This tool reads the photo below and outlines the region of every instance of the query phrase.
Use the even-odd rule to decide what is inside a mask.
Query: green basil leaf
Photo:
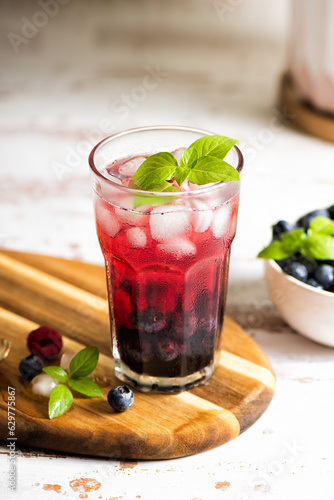
[[[153,154],[143,162],[135,173],[132,179],[133,184],[139,189],[146,190],[151,190],[151,186],[163,181],[171,179],[178,165],[176,158],[170,153],[166,152]]]
[[[194,184],[201,185],[223,181],[231,181],[236,180],[236,181],[240,180],[238,171],[230,165],[224,161],[218,158],[210,156],[206,156],[199,159],[199,160],[189,173],[188,177],[190,182]]]
[[[332,235],[334,232],[334,221],[328,217],[318,216],[313,219],[310,224],[310,229],[313,231],[327,235]]]
[[[78,378],[89,375],[95,368],[97,364],[99,356],[99,352],[97,346],[90,346],[83,349],[76,354],[72,359],[69,366],[70,370],[70,378]]]
[[[67,412],[72,405],[73,401],[73,396],[69,388],[65,385],[59,384],[52,389],[48,405],[48,410],[49,418],[52,419],[60,416]]]
[[[304,240],[303,245],[302,251],[303,255],[309,258],[313,258],[319,260],[334,260],[334,237],[323,234],[314,232],[312,230],[308,230],[307,238]]]
[[[292,252],[285,250],[281,241],[276,240],[272,242],[260,252],[259,253],[257,257],[260,258],[267,259],[282,260],[290,256],[293,252]]]
[[[177,200],[177,197],[164,197],[148,193],[144,193],[135,197],[134,196],[133,204],[134,210],[140,206],[147,205],[155,205],[166,204],[170,203],[175,200]],[[158,192],[179,192],[178,188],[172,184],[166,181],[162,181],[149,187],[151,191]]]
[[[283,249],[291,253],[292,254],[300,250],[302,246],[302,243],[306,236],[305,232],[303,228],[299,228],[281,234],[281,240]]]
[[[67,371],[60,367],[56,366],[49,366],[43,368],[43,371],[55,379],[61,381],[61,382],[65,382],[67,381],[69,376],[67,372]]]
[[[92,397],[103,397],[103,394],[101,388],[94,381],[87,377],[79,377],[81,378],[74,379],[70,379],[68,382],[70,387],[76,391],[87,396]]]
[[[185,150],[180,160],[180,166],[176,170],[174,175],[175,179],[180,187],[187,177],[190,170],[194,167],[198,160],[199,155],[197,151],[193,146]]]
[[[223,136],[213,135],[201,138],[197,140],[191,144],[190,148],[195,148],[198,152],[199,157],[202,157],[208,155],[216,157],[223,160],[229,151],[231,150],[234,145],[239,144],[239,141]]]

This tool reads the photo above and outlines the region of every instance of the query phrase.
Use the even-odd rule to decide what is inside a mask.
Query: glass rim
[[[204,136],[219,135],[202,129],[184,126],[162,125],[160,126],[149,126],[133,128],[108,136],[95,145],[89,155],[88,162],[93,173],[111,185],[125,192],[132,193],[135,195],[157,195],[168,198],[169,197],[192,196],[201,194],[213,190],[217,189],[229,182],[227,181],[221,181],[207,185],[204,185],[195,190],[175,192],[164,192],[150,191],[131,188],[117,183],[99,171],[95,165],[94,160],[95,153],[104,145],[119,137],[129,135],[138,132],[164,130],[170,130],[184,132],[189,132],[198,133]],[[236,151],[238,159],[238,165],[235,169],[241,174],[244,164],[244,159],[241,150],[236,145],[231,149]]]

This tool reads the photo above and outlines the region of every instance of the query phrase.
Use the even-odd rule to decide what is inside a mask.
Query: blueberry
[[[316,260],[307,258],[303,256],[299,256],[301,257],[298,257],[297,261],[305,266],[308,272],[308,275],[310,275],[314,273],[318,267],[318,264]]]
[[[306,281],[308,276],[307,267],[306,269],[305,265],[298,262],[293,262],[285,266],[283,270],[288,274],[301,281]]]
[[[281,234],[282,233],[293,230],[295,227],[295,225],[288,222],[284,220],[280,220],[275,224],[274,224],[272,228],[273,232],[273,240],[277,240]]]
[[[148,340],[142,339],[137,341],[134,339],[130,339],[126,345],[126,349],[128,354],[135,362],[140,363],[147,363],[151,360],[153,356],[152,349],[152,345]]]
[[[141,311],[137,311],[135,322],[137,328],[144,331],[148,333],[156,333],[164,329],[166,323],[166,319],[162,312],[153,307],[149,307]]]
[[[310,212],[298,219],[297,224],[299,227],[303,227],[306,231],[308,229],[311,222],[314,218],[320,216],[329,217],[329,213],[327,209],[318,209],[311,212]]]
[[[293,262],[295,262],[296,261],[298,257],[297,258],[296,254],[294,254],[284,259],[276,261],[279,266],[284,270],[285,267]]]
[[[318,264],[327,264],[333,267],[334,267],[334,260],[321,260],[323,261],[318,261]]]
[[[111,389],[108,394],[107,399],[108,397],[108,402],[113,409],[118,412],[122,412],[127,410],[133,405],[134,401],[134,396],[133,392],[129,387],[125,386],[118,386],[118,387]]]
[[[206,355],[213,356],[214,352],[214,350],[215,336],[211,334],[212,335],[208,334],[210,335],[206,335],[203,339],[201,345],[203,352]]]
[[[176,342],[172,340],[164,339],[159,342],[158,347],[159,357],[164,361],[172,361],[177,358],[183,349],[183,346],[181,346]]]
[[[32,354],[27,357],[22,359],[19,364],[19,370],[24,381],[28,381],[32,380],[35,376],[41,373],[44,366],[44,364],[41,358]]]
[[[323,286],[315,279],[312,278],[308,280],[307,281],[306,283],[311,286],[316,288],[323,289]]]
[[[316,271],[314,276],[317,281],[323,286],[325,290],[329,290],[334,287],[334,267],[326,264],[322,264]]]
[[[329,212],[329,217],[334,220],[334,205],[331,205],[331,206],[327,208],[328,214]]]

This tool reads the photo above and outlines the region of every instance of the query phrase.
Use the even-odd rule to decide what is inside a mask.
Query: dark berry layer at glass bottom
[[[150,332],[133,329],[122,326],[117,330],[116,340],[119,357],[133,372],[156,377],[167,377],[171,378],[187,376],[199,371],[213,363],[215,350],[218,349],[217,334],[217,324],[212,324],[202,321],[197,324],[196,328],[186,339],[184,335],[178,338],[178,331],[172,321],[158,332]],[[163,323],[163,319],[160,319],[160,327]]]

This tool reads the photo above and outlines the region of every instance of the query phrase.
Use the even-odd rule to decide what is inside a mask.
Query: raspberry
[[[28,337],[27,341],[27,345],[30,352],[46,360],[52,360],[56,358],[62,348],[62,339],[58,332],[46,326],[42,326],[37,329],[31,332]]]

